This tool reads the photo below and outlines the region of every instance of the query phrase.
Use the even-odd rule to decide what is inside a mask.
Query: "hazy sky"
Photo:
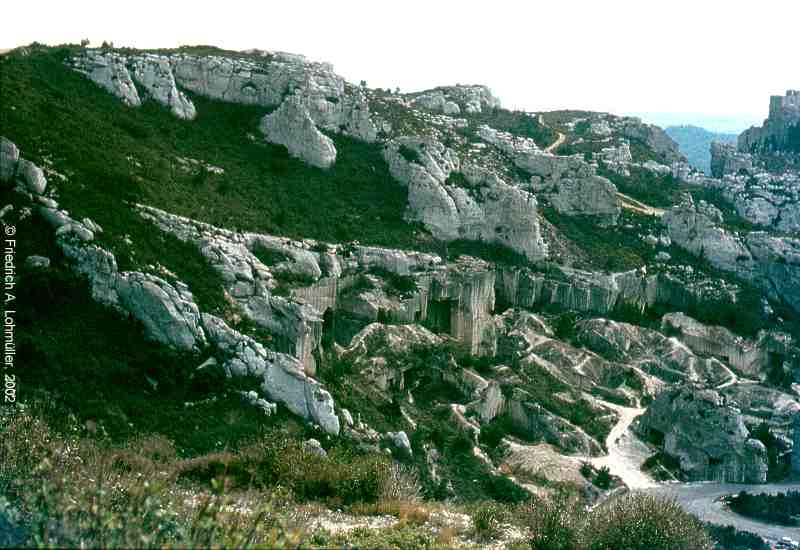
[[[115,1],[11,0],[2,8],[5,23],[0,32],[0,49],[37,41],[52,44],[91,39],[94,45],[108,39],[119,46],[170,47],[186,44],[211,44],[230,49],[258,48],[302,53],[313,59],[330,61],[347,80],[411,91],[448,83],[486,83],[507,107],[534,110],[577,108],[624,113],[696,113],[758,121],[766,116],[769,95],[800,87],[799,0],[680,0],[658,1],[653,0],[449,1],[313,1],[298,0],[245,2],[237,0],[219,2],[158,0]]]

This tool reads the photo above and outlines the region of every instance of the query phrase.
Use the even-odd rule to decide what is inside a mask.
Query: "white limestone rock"
[[[23,183],[29,192],[35,195],[39,195],[43,194],[47,186],[47,180],[42,169],[26,159],[18,159],[16,172],[17,178]]]
[[[17,171],[17,165],[19,158],[19,151],[15,144],[6,138],[1,136],[0,137],[0,183],[10,182],[13,178]]]
[[[716,266],[727,271],[752,272],[752,255],[739,237],[721,227],[723,217],[721,211],[714,206],[704,201],[695,202],[687,195],[682,203],[666,212],[662,219],[673,242],[693,253],[707,259]]]
[[[133,79],[143,87],[145,93],[159,103],[167,107],[176,117],[186,120],[193,120],[197,114],[195,106],[188,97],[177,89],[171,66],[168,57],[149,54],[133,58]]]
[[[268,142],[286,146],[290,153],[310,165],[325,169],[330,167],[336,161],[336,150],[332,140],[319,131],[301,101],[295,97],[290,97],[285,100],[277,110],[263,118],[260,125],[260,129]]]
[[[760,443],[751,439],[740,410],[729,404],[715,391],[684,388],[662,392],[640,419],[637,429],[642,435],[663,441],[664,452],[679,459],[681,469],[691,481],[709,480],[740,483],[765,483],[767,471],[766,451]]]
[[[231,102],[272,107],[279,106],[287,95],[293,95],[307,111],[315,125],[336,132],[341,132],[366,141],[375,141],[377,130],[370,120],[368,103],[362,91],[346,83],[343,78],[333,72],[331,64],[309,62],[302,56],[273,52],[257,62],[249,60],[215,56],[174,55],[170,57],[177,83],[192,91],[213,98]]]
[[[302,363],[295,358],[285,354],[268,350],[255,340],[232,329],[221,318],[208,314],[202,314],[202,324],[209,341],[212,345],[228,358],[223,367],[228,375],[240,377],[245,376],[255,377],[261,380],[260,390],[272,400],[285,405],[290,412],[319,425],[327,434],[338,435],[340,427],[339,420],[335,413],[333,398],[317,381],[305,374]]]
[[[621,207],[617,194],[616,186],[606,178],[599,176],[592,176],[584,178],[576,179],[568,178],[560,180],[557,185],[557,191],[550,195],[550,201],[557,212],[568,216],[585,215],[596,217],[599,225],[617,225],[621,211]]]
[[[122,100],[128,107],[137,107],[141,105],[141,100],[127,67],[127,58],[118,54],[110,52],[102,52],[98,50],[86,50],[84,54],[74,59],[73,64],[74,68],[85,75],[94,82]]]
[[[401,137],[387,144],[384,153],[393,177],[409,188],[407,218],[419,221],[439,239],[452,240],[463,238],[505,245],[534,261],[547,256],[547,248],[541,235],[537,212],[538,204],[534,196],[527,192],[507,184],[495,174],[470,164],[463,163],[457,154],[433,138],[419,137]],[[456,182],[449,178],[454,172],[464,176]]]
[[[118,278],[117,287],[120,303],[131,315],[142,323],[148,336],[158,342],[181,351],[197,351],[205,346],[206,341],[201,322],[199,309],[187,289],[179,290],[157,276],[135,272],[121,274]]]

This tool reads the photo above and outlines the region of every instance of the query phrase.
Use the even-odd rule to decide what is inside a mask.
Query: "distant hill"
[[[665,129],[666,133],[679,145],[680,150],[688,159],[691,165],[710,175],[710,145],[712,141],[717,141],[736,144],[737,134],[716,133],[697,126],[689,125],[683,125],[681,126],[670,126]]]

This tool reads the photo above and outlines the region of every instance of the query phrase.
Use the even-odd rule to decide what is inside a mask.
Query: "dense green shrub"
[[[770,550],[770,546],[759,536],[748,532],[740,531],[731,526],[722,526],[706,523],[705,527],[710,536],[717,544],[717,550]]]
[[[606,465],[600,468],[594,481],[595,485],[602,489],[607,489],[610,487],[611,479],[610,470]]]
[[[790,526],[800,526],[800,491],[791,491],[772,495],[768,494],[754,494],[742,491],[728,500],[729,505],[732,510],[742,515],[770,523],[775,523]]]
[[[421,156],[417,150],[404,144],[399,146],[398,151],[401,156],[408,162],[412,163],[421,164],[422,162]]]

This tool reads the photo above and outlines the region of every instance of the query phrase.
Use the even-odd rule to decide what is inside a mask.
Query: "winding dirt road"
[[[624,407],[604,401],[597,400],[602,404],[615,410],[619,415],[619,420],[606,438],[607,455],[593,458],[589,461],[597,468],[608,467],[611,474],[620,477],[628,487],[635,490],[658,486],[648,475],[641,471],[641,467],[644,462],[653,452],[640,440],[633,433],[630,428],[633,421],[639,416],[644,413],[646,409],[638,408]]]
[[[549,127],[555,131],[558,135],[557,140],[543,150],[547,153],[552,153],[561,146],[564,142],[566,138],[565,134],[552,128],[545,123],[543,118],[541,114],[538,117],[539,124],[546,127]]]

